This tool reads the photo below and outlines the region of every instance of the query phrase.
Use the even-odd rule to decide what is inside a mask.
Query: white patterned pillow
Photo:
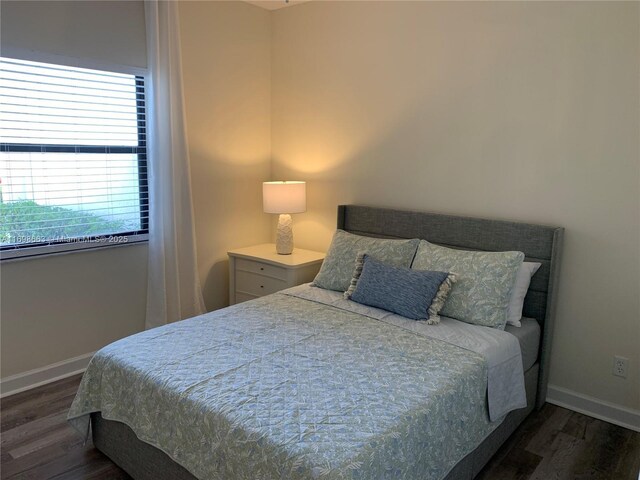
[[[415,254],[419,241],[418,239],[403,240],[389,239],[383,239],[356,235],[337,229],[319,272],[313,282],[314,286],[326,289],[344,292],[348,289],[352,278],[357,254],[361,252],[371,255],[380,261],[385,262],[393,266],[409,268]]]
[[[458,277],[440,314],[472,324],[504,329],[507,319],[507,308],[518,270],[524,259],[523,252],[485,252],[457,250],[439,246],[421,240],[411,268],[419,270],[455,271]]]

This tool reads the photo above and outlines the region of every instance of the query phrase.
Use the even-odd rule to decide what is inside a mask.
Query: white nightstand
[[[295,248],[291,255],[280,255],[276,253],[275,244],[263,244],[229,251],[229,274],[230,280],[229,297],[230,305],[266,295],[304,283],[312,281],[317,273],[325,256],[324,253]]]

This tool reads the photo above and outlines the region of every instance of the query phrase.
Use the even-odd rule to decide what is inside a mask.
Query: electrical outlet
[[[613,375],[625,378],[627,377],[628,359],[624,357],[618,356],[614,356],[613,371]]]

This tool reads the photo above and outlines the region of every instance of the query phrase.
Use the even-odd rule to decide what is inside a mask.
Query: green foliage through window
[[[6,203],[0,203],[0,244],[38,243],[44,239],[67,240],[78,237],[95,236],[124,232],[129,229],[126,222],[106,219],[91,213],[73,210],[65,208],[42,205],[30,200],[23,200]]]

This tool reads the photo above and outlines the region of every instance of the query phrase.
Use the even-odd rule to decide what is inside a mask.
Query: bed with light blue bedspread
[[[84,434],[88,434],[91,412],[100,412],[104,418],[127,424],[141,440],[160,449],[199,479],[231,480],[280,479],[442,479],[457,462],[470,452],[500,423],[488,420],[487,395],[490,356],[405,328],[401,323],[377,318],[328,304],[308,293],[313,286],[269,296],[134,335],[107,346],[93,357],[69,413],[70,422]]]

